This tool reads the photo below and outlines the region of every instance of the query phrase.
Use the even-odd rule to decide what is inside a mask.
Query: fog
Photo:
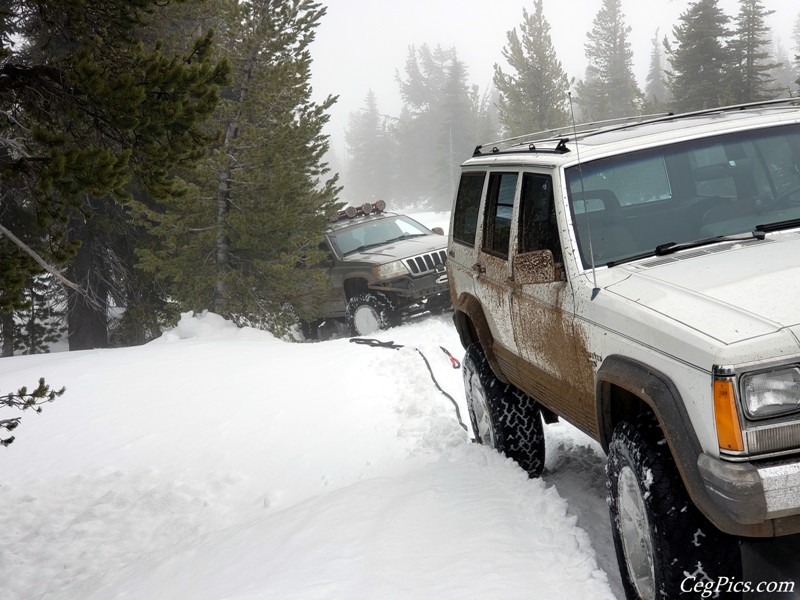
[[[326,131],[331,137],[332,151],[342,159],[346,156],[344,136],[350,113],[360,109],[369,90],[375,91],[380,112],[397,116],[402,105],[395,77],[397,71],[403,72],[409,46],[455,47],[459,57],[469,68],[468,81],[485,89],[491,84],[494,63],[507,68],[502,53],[508,31],[521,25],[523,7],[533,13],[534,0],[404,0],[322,0],[329,10],[321,22],[312,50],[312,82],[315,100],[322,100],[329,94],[340,96],[338,102],[330,111],[331,119]],[[584,43],[595,16],[602,4],[602,0],[544,0],[544,14],[550,25],[553,44],[564,69],[570,77],[582,78],[585,70]],[[672,27],[689,5],[688,0],[653,2],[638,0],[623,0],[622,4],[627,23],[633,28],[629,37],[634,55],[634,73],[643,88],[648,68],[652,41],[658,29],[660,38],[671,35]],[[767,20],[776,37],[787,50],[792,51],[792,27],[800,10],[795,0],[765,0],[764,4],[775,13]],[[720,6],[731,18],[738,14],[738,0],[719,0]]]

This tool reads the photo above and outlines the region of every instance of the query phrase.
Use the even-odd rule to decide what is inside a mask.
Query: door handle
[[[482,274],[486,272],[486,270],[484,266],[479,263],[476,263],[471,267],[473,271],[479,274]]]

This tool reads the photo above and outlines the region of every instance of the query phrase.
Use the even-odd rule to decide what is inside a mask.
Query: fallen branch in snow
[[[60,390],[53,390],[45,382],[45,378],[40,378],[36,389],[30,392],[24,387],[20,388],[16,393],[10,393],[4,396],[0,396],[0,407],[7,407],[16,408],[23,411],[29,409],[37,413],[42,411],[40,405],[47,402],[52,402],[55,398],[63,395],[66,390],[63,386]],[[14,430],[19,424],[21,417],[0,420],[0,429],[4,429],[10,431]],[[15,438],[12,436],[5,439],[0,439],[0,445],[7,446],[13,442]]]

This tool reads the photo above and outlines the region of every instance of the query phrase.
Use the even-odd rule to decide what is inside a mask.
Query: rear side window
[[[485,177],[485,172],[468,172],[462,174],[454,209],[453,240],[474,247],[476,235],[479,209]]]
[[[485,211],[485,233],[483,243],[483,251],[507,259],[509,249],[512,215],[517,184],[519,174],[515,172],[506,172],[504,173],[490,173],[487,195],[487,205]]]

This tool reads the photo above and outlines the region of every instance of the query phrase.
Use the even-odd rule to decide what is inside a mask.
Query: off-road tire
[[[390,298],[385,294],[378,292],[363,292],[350,299],[347,304],[345,316],[348,327],[353,335],[358,336],[370,335],[380,330],[385,330],[398,324],[397,312]]]
[[[480,345],[476,343],[469,346],[462,364],[462,370],[469,415],[476,441],[492,447],[514,460],[533,478],[539,477],[544,469],[545,449],[544,428],[538,403],[511,384],[502,383],[494,374]]]
[[[608,499],[614,543],[622,581],[626,596],[629,600],[652,599],[700,598],[705,588],[696,586],[714,586],[721,582],[742,582],[741,552],[738,539],[720,532],[702,515],[689,498],[662,432],[653,415],[646,415],[633,422],[621,422],[614,430],[608,453],[607,473]],[[729,593],[733,586],[721,587],[718,593],[704,596],[716,598],[742,598],[741,594]]]

